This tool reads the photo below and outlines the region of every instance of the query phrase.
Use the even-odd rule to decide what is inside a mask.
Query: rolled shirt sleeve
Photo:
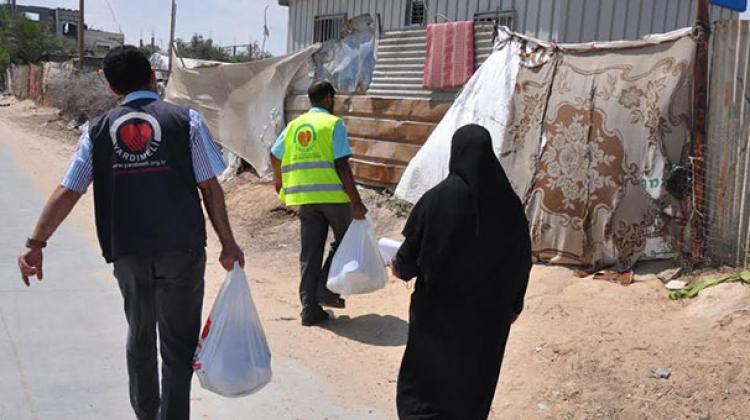
[[[93,180],[93,145],[89,133],[87,125],[83,133],[80,137],[75,151],[71,159],[67,170],[61,182],[61,186],[67,189],[84,195]]]
[[[334,159],[338,160],[339,159],[350,157],[352,153],[346,128],[344,122],[341,120],[339,120],[334,128],[333,136],[334,152]]]
[[[221,175],[225,171],[227,167],[224,161],[223,157],[208,128],[204,120],[198,112],[190,109],[190,140],[193,168],[197,184]]]
[[[285,139],[287,131],[286,127],[277,138],[275,142],[272,147],[271,152],[273,156],[279,160],[283,160],[283,158],[285,151]]]

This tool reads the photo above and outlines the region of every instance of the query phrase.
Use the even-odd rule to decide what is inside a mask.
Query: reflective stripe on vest
[[[343,186],[339,184],[313,184],[311,185],[303,185],[283,189],[286,195],[296,194],[310,192],[322,192],[339,191],[343,191]]]
[[[334,151],[334,142],[333,133],[340,118],[324,112],[309,112],[288,123],[284,143],[284,155],[282,159],[281,166],[283,188],[280,192],[280,198],[286,205],[295,206],[313,204],[326,204],[349,203],[350,199],[344,189],[336,169]]]
[[[305,162],[293,164],[288,165],[282,168],[282,173],[289,173],[293,171],[299,170],[310,169],[335,169],[335,164],[330,162],[321,161],[319,162]]]

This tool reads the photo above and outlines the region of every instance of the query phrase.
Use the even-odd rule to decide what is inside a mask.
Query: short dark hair
[[[332,84],[327,81],[323,80],[314,81],[308,90],[308,95],[311,103],[319,103],[323,100],[330,95],[330,96],[334,96],[336,93],[334,88]]]
[[[110,85],[122,94],[130,93],[147,87],[151,81],[152,68],[148,59],[137,47],[129,45],[114,47],[107,55],[104,60],[103,68],[106,78]]]

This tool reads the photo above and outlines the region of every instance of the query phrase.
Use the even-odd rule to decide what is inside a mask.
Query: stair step
[[[423,90],[422,81],[420,80],[416,83],[403,84],[401,83],[395,83],[391,80],[386,81],[373,81],[370,86],[370,90],[375,90],[382,91],[386,90],[395,91],[406,91]]]
[[[386,65],[376,64],[374,71],[379,72],[392,73],[396,73],[404,71],[415,72],[424,72],[424,64],[417,64],[395,65]]]
[[[397,78],[406,79],[421,79],[424,73],[423,68],[422,70],[404,71],[387,71],[377,70],[373,72],[373,79],[380,78],[390,78],[399,79]]]
[[[378,60],[399,59],[419,59],[424,61],[425,54],[425,50],[405,51],[384,51],[378,50],[377,57],[378,55]]]
[[[432,95],[430,91],[403,91],[383,90],[379,90],[371,89],[367,92],[369,96],[384,97],[392,97],[399,98],[403,97],[410,98],[431,98]]]
[[[426,44],[426,36],[422,36],[420,37],[393,38],[381,38],[379,41],[379,46],[390,45],[416,44]]]
[[[418,77],[402,77],[386,76],[382,76],[374,75],[372,79],[372,84],[379,84],[383,83],[390,84],[421,84],[423,79],[423,75],[421,72]]]
[[[382,39],[403,38],[423,37],[426,36],[426,29],[422,28],[417,29],[412,29],[398,30],[388,31],[384,33]]]
[[[383,52],[398,51],[425,51],[426,47],[426,43],[403,43],[401,44],[388,44],[386,45],[380,44],[377,49],[379,53]]]
[[[422,54],[415,57],[407,57],[397,56],[389,58],[378,57],[378,64],[382,64],[386,65],[393,64],[424,64],[425,58],[425,54]]]

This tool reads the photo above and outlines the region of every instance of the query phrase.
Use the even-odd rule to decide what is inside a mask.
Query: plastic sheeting
[[[284,128],[284,100],[288,90],[298,77],[298,73],[306,67],[317,47],[313,46],[300,52],[260,61],[236,64],[217,64],[209,66],[188,67],[179,59],[173,60],[173,70],[164,97],[170,102],[190,107],[201,113],[215,138],[222,146],[246,160],[262,177],[270,173],[269,151],[278,133]]]
[[[495,51],[480,68],[465,86],[462,92],[432,133],[427,141],[410,163],[405,172],[395,192],[396,196],[409,202],[416,203],[423,194],[446,178],[449,171],[451,142],[454,132],[463,125],[474,123],[482,125],[488,129],[492,136],[494,149],[499,156],[505,136],[506,126],[510,113],[510,106],[517,75],[520,67],[520,43],[511,41],[507,37],[498,41],[506,46]]]
[[[362,15],[348,21],[343,31],[343,39],[331,41],[322,44],[320,51],[313,56],[316,68],[316,74],[318,78],[330,81],[339,92],[362,93],[366,92],[371,82],[375,65],[374,51],[375,47],[374,24],[371,15]]]

